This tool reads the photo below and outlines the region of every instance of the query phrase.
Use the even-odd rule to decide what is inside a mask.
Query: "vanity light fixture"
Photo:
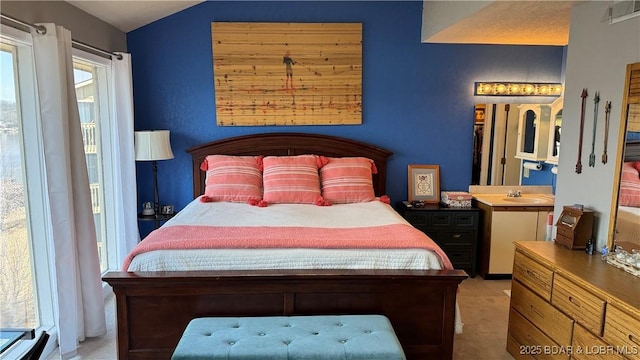
[[[523,83],[501,82],[476,82],[474,95],[483,96],[560,96],[562,93],[562,84],[558,83]]]

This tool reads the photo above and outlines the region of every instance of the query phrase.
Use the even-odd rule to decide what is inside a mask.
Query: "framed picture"
[[[439,165],[408,165],[408,202],[421,201],[427,203],[438,203],[440,200]]]

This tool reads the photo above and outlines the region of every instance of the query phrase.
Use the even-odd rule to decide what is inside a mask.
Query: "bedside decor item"
[[[410,203],[415,200],[419,200],[426,203],[438,203],[440,199],[439,172],[439,165],[408,165],[408,199]]]
[[[143,208],[142,215],[145,216],[151,216],[155,215],[153,204],[150,202],[144,202],[143,204]]]
[[[470,193],[462,191],[441,191],[441,198],[440,202],[444,205],[448,207],[472,207],[472,196]]]
[[[164,215],[173,215],[174,213],[174,206],[172,205],[163,205],[161,208],[161,214]]]
[[[170,134],[169,130],[152,130],[150,131],[136,131],[134,134],[135,158],[136,161],[151,161],[152,165],[153,177],[154,199],[153,206],[153,214],[159,214],[159,199],[157,181],[157,161],[171,159],[174,157],[171,149],[170,140]]]

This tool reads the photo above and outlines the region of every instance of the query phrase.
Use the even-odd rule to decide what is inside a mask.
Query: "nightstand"
[[[170,219],[175,216],[175,213],[171,214],[166,214],[146,215],[142,215],[140,212],[138,215],[138,220],[141,221],[153,221],[155,229],[159,228],[161,223]]]
[[[478,239],[480,210],[476,208],[458,208],[446,207],[436,204],[428,204],[423,208],[409,208],[399,201],[396,205],[397,211],[412,225],[423,232],[438,244],[447,255],[456,269],[463,269],[469,272],[471,277],[476,277],[476,256]]]

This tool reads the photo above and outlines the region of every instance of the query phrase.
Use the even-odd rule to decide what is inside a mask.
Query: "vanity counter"
[[[513,257],[515,250],[513,240],[527,240],[544,241],[547,237],[547,224],[549,213],[553,212],[555,199],[550,187],[510,186],[470,186],[474,205],[481,210],[481,237],[479,249],[479,274],[485,278],[507,278],[511,276],[513,265]],[[506,195],[520,192],[520,196],[515,197]]]
[[[553,207],[555,199],[553,194],[529,194],[525,193],[518,197],[510,197],[505,194],[473,194],[473,199],[488,206],[496,207],[494,206],[520,207],[524,206],[529,207]]]
[[[475,202],[494,207],[554,207],[555,198],[553,194],[551,186],[483,186],[473,185],[469,187],[469,191],[472,195]],[[515,197],[510,197],[506,194],[513,192],[520,192],[521,196]]]

